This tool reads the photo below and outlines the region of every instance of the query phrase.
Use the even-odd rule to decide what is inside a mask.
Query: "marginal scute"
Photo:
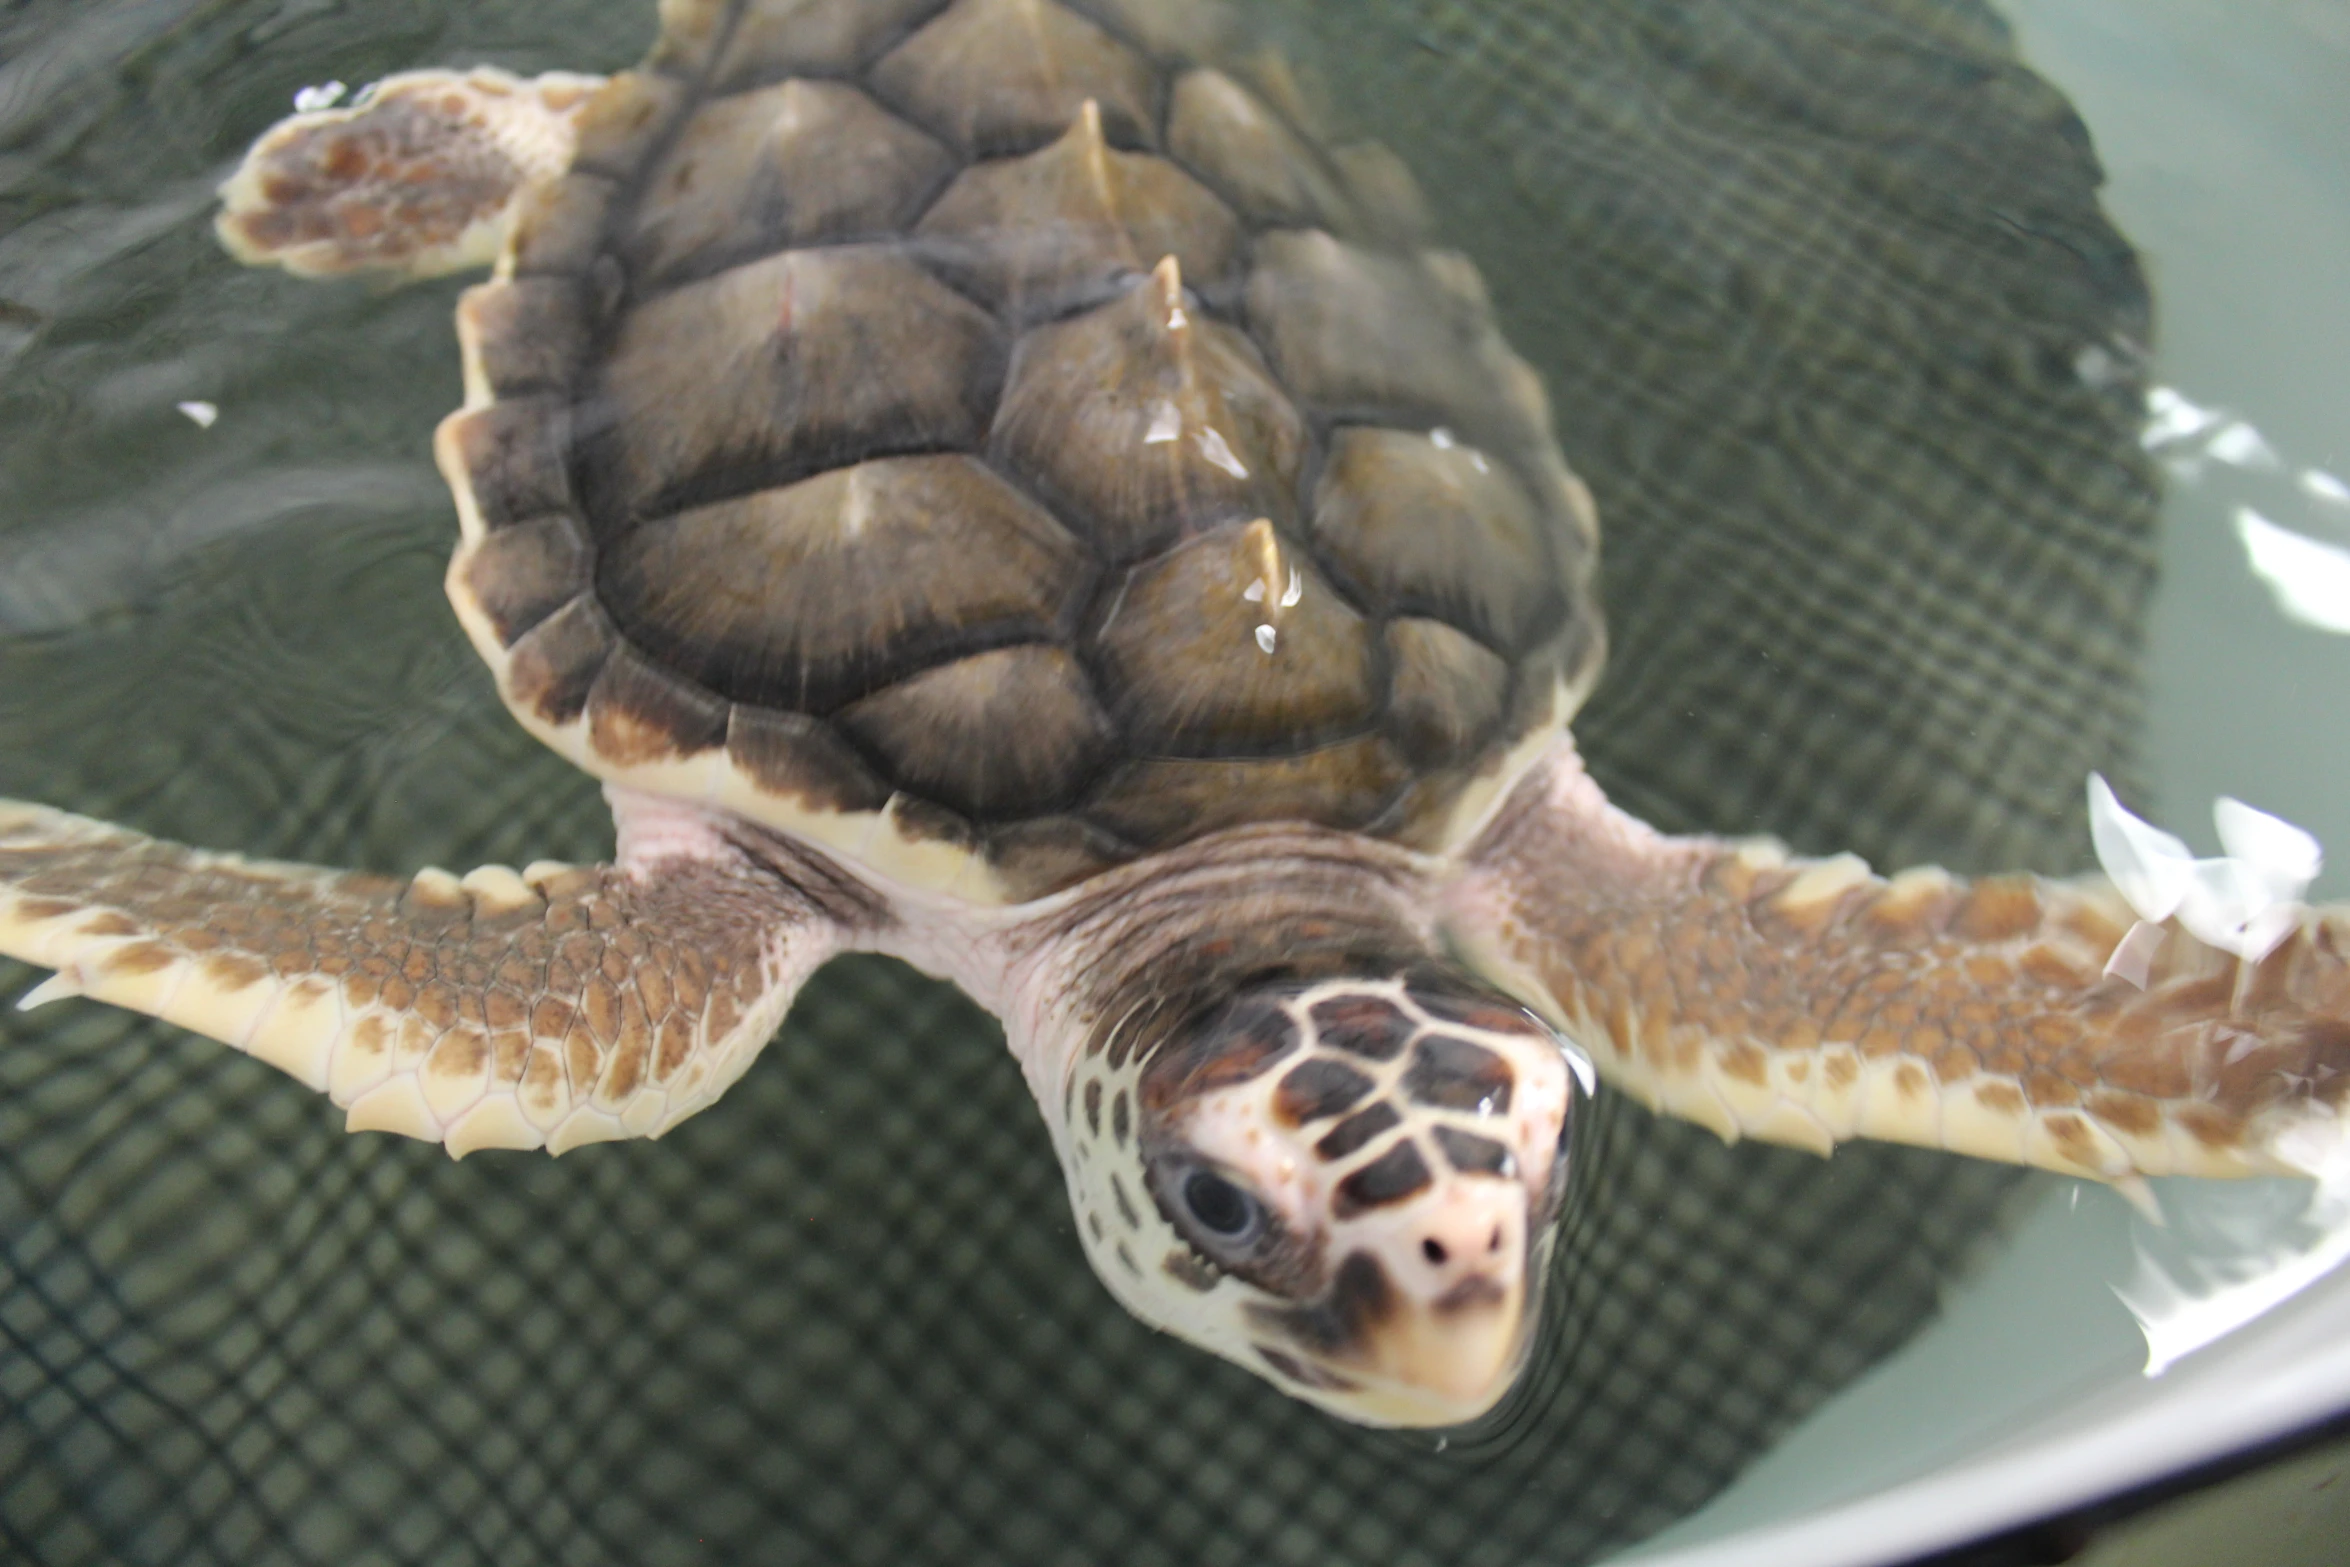
[[[603,596],[628,636],[690,677],[730,699],[824,713],[928,662],[1009,642],[1051,639],[1087,568],[1079,549],[1048,515],[970,457],[930,456],[879,460],[643,525],[608,546],[599,581]]]
[[[1357,226],[1347,192],[1317,151],[1244,86],[1221,71],[1203,68],[1187,72],[1177,82],[1169,109],[1169,149],[1250,220],[1263,225],[1326,228],[1350,234]]]
[[[733,0],[658,0],[659,35],[648,62],[682,76],[692,76],[708,68],[714,49],[724,28]],[[783,0],[792,10],[811,4],[811,0]]]
[[[1001,827],[990,831],[987,850],[992,866],[1012,901],[1025,901],[1056,892],[1135,858],[1136,846],[1075,815],[1059,815]]]
[[[591,689],[586,708],[590,739],[598,755],[623,768],[693,755],[724,743],[730,715],[729,704],[707,691],[694,687],[625,645],[614,650]]]
[[[1333,417],[1448,428],[1465,441],[1513,461],[1517,451],[1541,446],[1549,437],[1507,372],[1514,359],[1479,302],[1463,296],[1457,274],[1464,262],[1446,268],[1346,243],[1325,233],[1287,230],[1263,236],[1246,292],[1248,316],[1285,383],[1306,403]]]
[[[1364,141],[1333,147],[1329,153],[1367,226],[1379,238],[1397,246],[1425,246],[1434,232],[1434,217],[1423,192],[1406,162],[1382,143]]]
[[[949,177],[955,161],[933,138],[887,112],[862,91],[842,83],[792,79],[777,86],[717,100],[694,112],[655,167],[640,205],[633,246],[645,275],[656,282],[789,248],[874,237],[902,230]]]
[[[488,535],[465,557],[464,586],[495,632],[501,645],[507,647],[590,586],[590,554],[582,528],[574,518],[556,515],[508,526]]]
[[[826,724],[804,716],[737,704],[730,715],[726,741],[729,763],[767,797],[806,810],[848,813],[879,811],[889,798],[890,790]]]
[[[552,276],[493,282],[468,289],[460,299],[457,315],[459,336],[467,351],[469,377],[477,377],[478,401],[493,395],[504,400],[534,391],[569,392],[583,364],[591,335],[590,290],[582,280]]]
[[[616,188],[612,178],[582,171],[526,189],[518,203],[505,269],[516,277],[584,274],[599,260]]]
[[[1605,653],[1604,627],[1596,609],[1586,604],[1580,613],[1569,615],[1557,633],[1518,661],[1503,729],[1513,735],[1529,734],[1572,711],[1596,681]],[[1557,708],[1563,690],[1566,702],[1565,713]]]
[[[1282,529],[1292,526],[1298,475],[1308,450],[1308,432],[1243,335],[1200,315],[1186,299],[1176,267],[1162,266],[1121,298],[1073,320],[1035,329],[1020,343],[989,446],[998,461],[1026,475],[1042,497],[1112,561],[1131,560],[1216,524],[1266,517]]]
[[[652,72],[632,71],[615,74],[573,118],[576,144],[572,168],[625,180],[633,171],[638,157],[650,138],[669,122],[686,99],[683,83]]]
[[[1333,117],[1325,83],[1311,73],[1301,72],[1290,56],[1270,42],[1259,41],[1234,63],[1234,75],[1264,102],[1272,106],[1303,133],[1325,143],[1330,140]]]
[[[592,597],[582,595],[547,618],[513,645],[506,672],[506,695],[515,706],[546,724],[560,726],[576,720],[585,709],[590,689],[617,641],[608,618]]]
[[[1124,730],[1148,751],[1189,756],[1247,755],[1289,750],[1363,729],[1376,712],[1371,633],[1362,617],[1342,600],[1303,550],[1286,545],[1268,521],[1260,519],[1198,536],[1131,571],[1098,638],[1102,665],[1111,672],[1116,713]]]
[[[568,460],[570,411],[565,399],[542,395],[520,398],[450,415],[442,424],[435,443],[446,475],[470,497],[484,528],[492,531],[519,521],[574,510]]]
[[[903,110],[969,156],[989,156],[1032,149],[1062,133],[1089,98],[1098,102],[1108,135],[1125,146],[1154,143],[1156,85],[1146,60],[1095,24],[1049,0],[959,0],[882,59],[872,72],[873,83]]]
[[[980,819],[1039,814],[1068,807],[1110,754],[1113,737],[1073,656],[1058,646],[1027,646],[995,650],[928,670],[845,709],[838,720],[848,734],[877,754],[896,778],[949,808]]]
[[[1445,432],[1419,433],[1356,426],[1335,432],[1315,497],[1314,532],[1345,579],[1390,611],[1442,617],[1500,649],[1519,652],[1560,610],[1561,590],[1554,526],[1504,464]]]
[[[1072,8],[1131,38],[1156,57],[1172,60],[1216,58],[1230,46],[1238,33],[1238,19],[1226,0],[1065,0]]]
[[[1288,818],[1314,821],[1344,830],[1362,826],[1374,819],[1411,776],[1407,764],[1388,741],[1371,736],[1299,755],[1258,760],[1147,760],[1127,765],[1091,800],[1090,814],[1139,843],[1166,843],[1255,821]]]
[[[1022,322],[1060,314],[1072,303],[1101,298],[1171,254],[1196,288],[1224,280],[1237,265],[1242,239],[1238,223],[1223,203],[1174,164],[1150,154],[1120,152],[1106,141],[1098,104],[1088,101],[1065,135],[1032,155],[977,164],[956,179],[917,227],[932,261],[974,293]]]
[[[644,516],[673,496],[685,500],[762,488],[889,451],[974,447],[986,427],[1002,369],[995,323],[901,255],[882,246],[787,252],[650,300],[624,322],[603,382],[609,432],[596,446],[595,467],[611,488],[604,507],[623,516]]]
[[[1500,657],[1451,626],[1429,619],[1405,618],[1390,622],[1386,631],[1391,677],[1389,729],[1406,755],[1417,765],[1439,765],[1444,758],[1468,752],[1500,720],[1508,690],[1511,669]]]

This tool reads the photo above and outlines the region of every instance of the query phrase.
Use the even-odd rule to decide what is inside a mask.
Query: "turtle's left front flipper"
[[[217,231],[228,251],[249,265],[275,264],[304,277],[333,277],[365,273],[415,280],[489,265],[497,257],[526,194],[549,185],[572,164],[584,118],[592,113],[604,79],[554,71],[528,81],[486,66],[469,72],[421,71],[397,74],[369,87],[349,107],[309,109],[283,120],[260,137],[222,189]]]
[[[1590,1049],[1602,1074],[1661,1109],[1719,1130],[1818,1149],[1855,1136],[1907,1142],[2108,1179],[2164,1174],[2306,1173],[2350,1149],[2350,910],[2315,910],[2257,964],[2206,945],[2175,925],[2142,927],[2107,883],[2003,876],[1969,883],[1935,870],[1879,879],[1854,857],[1793,861],[1771,847],[1664,837],[1612,808],[1563,743],[1473,847],[1450,898],[1448,926],[1467,957]]]
[[[425,871],[409,881],[205,853],[46,808],[0,801],[0,953],[59,971],[26,1004],[80,994],[163,1018],[267,1060],[347,1108],[350,1130],[388,1130],[445,1144],[454,1157],[485,1146],[567,1148],[594,1141],[656,1135],[715,1100],[745,1070],[780,1022],[802,981],[856,933],[855,892],[814,866],[756,856],[691,823],[623,834],[623,866]]]

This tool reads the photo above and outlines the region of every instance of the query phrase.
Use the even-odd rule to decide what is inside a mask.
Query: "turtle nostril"
[[[1442,1266],[1448,1259],[1448,1252],[1444,1245],[1433,1237],[1422,1240],[1422,1253],[1431,1265]]]

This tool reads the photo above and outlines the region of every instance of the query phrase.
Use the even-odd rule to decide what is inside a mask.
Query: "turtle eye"
[[[1183,1201],[1191,1216],[1199,1225],[1216,1236],[1227,1241],[1243,1239],[1262,1224],[1263,1211],[1256,1199],[1226,1177],[1209,1170],[1198,1170],[1189,1175],[1182,1187]]]

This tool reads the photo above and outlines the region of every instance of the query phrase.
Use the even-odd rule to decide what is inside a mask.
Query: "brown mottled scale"
[[[1442,848],[1464,832],[1527,742],[1563,724],[1600,658],[1589,509],[1554,445],[1540,385],[1500,338],[1474,267],[1429,245],[1426,206],[1393,152],[1323,143],[1279,65],[1244,51],[1214,0],[668,0],[654,54],[586,109],[573,171],[529,197],[500,276],[462,307],[470,396],[442,442],[468,521],[451,587],[523,720],[601,776],[718,799],[751,816],[851,848],[878,818],[907,852],[879,867],[988,898],[1027,898],[1217,828],[1285,817]]]

